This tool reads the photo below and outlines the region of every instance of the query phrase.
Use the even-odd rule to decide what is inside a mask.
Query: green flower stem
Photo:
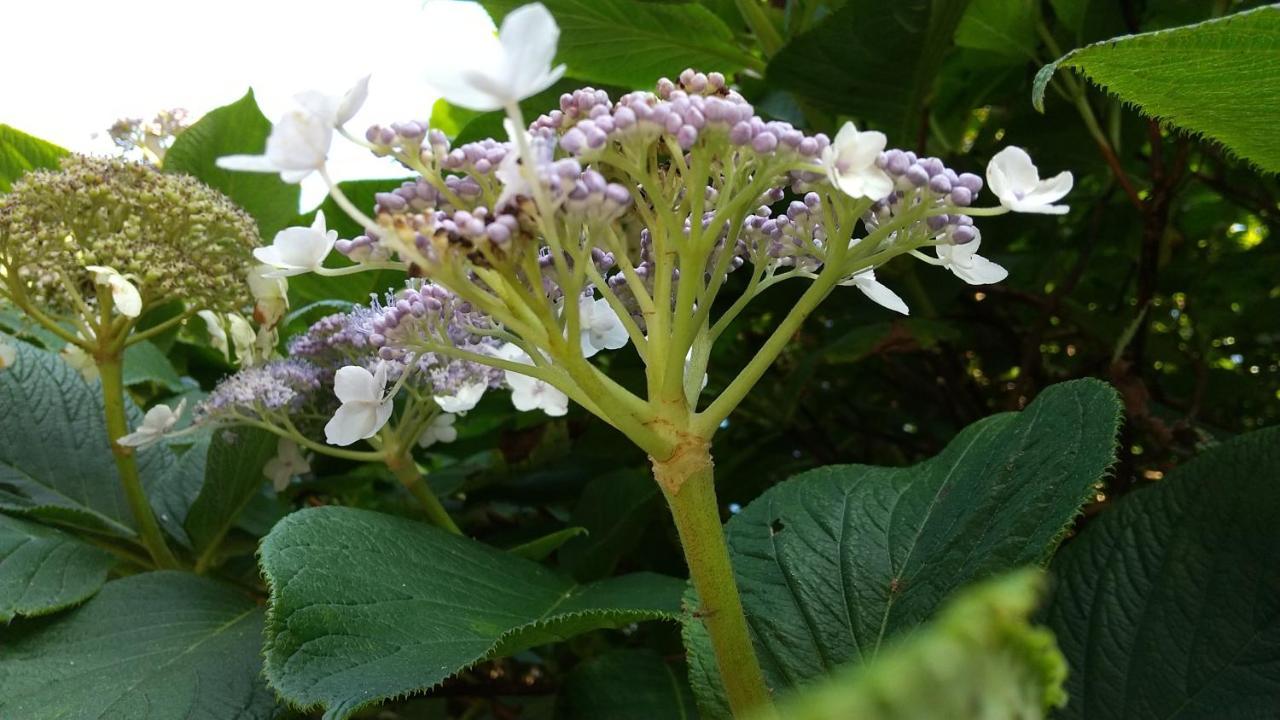
[[[430,522],[438,527],[457,535],[463,535],[462,531],[456,524],[427,484],[410,453],[406,451],[388,452],[384,462],[400,481],[421,504]]]
[[[723,685],[734,717],[767,717],[772,700],[752,643],[733,573],[715,494],[713,465],[708,440],[690,435],[667,460],[653,462],[654,475],[668,502],[682,545],[693,585],[699,597],[700,605],[696,619],[704,624],[710,637]]]
[[[166,544],[140,480],[133,448],[119,445],[117,440],[130,432],[124,401],[123,368],[121,355],[117,353],[110,356],[96,358],[103,392],[106,424],[112,452],[128,503],[138,527],[142,542],[157,567],[169,569],[179,567],[179,563]]]

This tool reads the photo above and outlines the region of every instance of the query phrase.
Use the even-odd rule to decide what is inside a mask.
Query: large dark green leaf
[[[277,436],[263,430],[242,427],[234,430],[217,433],[212,439],[207,452],[203,485],[185,518],[185,528],[199,556],[201,565],[208,563],[217,547],[244,508],[258,493],[264,482],[263,467],[275,456],[279,440]]]
[[[888,135],[891,143],[914,147],[924,124],[923,109],[933,89],[933,83],[969,0],[899,0],[890,4],[875,0],[850,0],[810,30],[794,38],[770,61],[767,76],[771,83],[796,93],[807,103],[833,113],[854,116]]]
[[[1212,449],[1179,468],[1155,486],[1134,493],[1103,513],[1059,553],[1053,568],[1058,587],[1047,617],[1073,670],[1067,682],[1071,700],[1063,715],[1068,718],[1147,720],[1159,718],[1261,718],[1273,716],[1280,703],[1280,499],[1280,427],[1247,434]]]
[[[47,614],[81,602],[94,594],[104,584],[113,560],[109,554],[57,530],[0,514],[0,625],[19,615],[30,617]]]
[[[1280,6],[1270,6],[1190,26],[1112,39],[1073,50],[1038,72],[1033,89],[1033,103],[1042,111],[1045,89],[1058,67],[1071,68],[1145,114],[1209,138],[1269,172],[1280,172],[1280,137],[1274,131],[1274,109],[1280,102]]]
[[[648,650],[618,650],[582,663],[573,669],[566,679],[557,703],[557,717],[561,720],[695,720],[699,717],[683,668],[666,663],[658,654]]]
[[[584,488],[572,512],[571,522],[586,528],[587,534],[569,541],[559,552],[560,563],[580,580],[598,579],[610,575],[621,557],[634,548],[653,521],[662,501],[658,486],[647,472],[632,469],[620,471],[592,479]]]
[[[992,416],[966,428],[937,456],[912,467],[833,466],[804,473],[767,491],[728,523],[726,530],[745,610],[766,674],[773,688],[782,689],[821,677],[844,663],[871,661],[887,639],[930,618],[947,595],[976,580],[1046,559],[1112,461],[1120,407],[1113,389],[1099,381],[1083,380],[1051,386],[1023,411]],[[687,625],[693,683],[706,709],[716,707],[717,681],[701,624]]]
[[[619,627],[639,620],[673,618],[678,612],[682,581],[645,572],[582,586],[540,565],[423,524],[363,510],[329,507],[296,512],[282,520],[261,544],[261,566],[272,588],[266,647],[267,677],[284,698],[302,707],[325,706],[327,718],[345,718],[360,708],[395,696],[426,690],[474,663],[595,629]]]
[[[128,537],[134,536],[134,523],[116,471],[106,433],[100,384],[88,385],[79,374],[53,354],[14,340],[18,353],[14,366],[0,373],[0,473],[0,509],[92,531]],[[136,453],[144,485],[150,487],[167,480],[175,464],[169,449],[160,444]],[[131,402],[126,402],[131,426],[141,423],[142,414]],[[160,512],[160,522],[170,528],[173,519]]]
[[[7,192],[15,181],[31,170],[38,169],[57,169],[62,157],[68,154],[67,150],[22,132],[10,126],[0,123],[0,192]]]
[[[759,61],[736,44],[731,30],[715,13],[696,3],[663,4],[634,2],[630,0],[543,0],[543,4],[552,12],[561,30],[557,60],[566,64],[570,76],[589,82],[613,84],[631,88],[648,89],[661,77],[674,77],[688,67],[731,74],[745,67],[758,66]],[[527,3],[522,0],[480,0],[498,23],[510,11]]]
[[[992,52],[1007,57],[1014,62],[1034,60],[1039,41],[1036,35],[1035,24],[1039,16],[1038,0],[972,0],[956,29],[955,38],[957,46]]]
[[[12,626],[0,634],[0,717],[28,720],[94,720],[102,718],[128,718],[132,720],[250,720],[271,717],[275,702],[262,680],[259,653],[263,613],[253,602],[229,587],[182,572],[159,572],[136,575],[109,583],[90,601],[65,615]]]
[[[216,167],[217,158],[228,155],[262,153],[272,124],[261,114],[251,90],[238,101],[211,111],[179,136],[165,155],[164,171],[189,174],[225,194],[254,218],[265,241],[269,242],[276,232],[290,225],[297,216],[300,193],[298,185],[284,183],[277,174],[229,171]]]
[[[888,647],[883,654],[867,664],[845,667],[834,676],[783,700],[780,711],[787,720],[915,720],[1037,720],[1067,699],[1061,685],[1068,669],[1049,631],[1028,623],[1039,593],[1039,574],[1023,571],[964,590],[944,605],[937,618]]]

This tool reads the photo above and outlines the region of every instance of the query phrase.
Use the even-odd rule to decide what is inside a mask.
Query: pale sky
[[[175,107],[187,108],[193,118],[237,99],[251,86],[265,115],[273,121],[291,107],[291,95],[311,88],[340,96],[358,77],[372,72],[369,101],[348,127],[360,135],[369,124],[428,118],[437,94],[420,80],[420,67],[441,55],[441,29],[432,22],[421,0],[0,0],[0,26],[6,30],[0,49],[0,121],[78,152],[110,153],[114,148],[105,130],[121,117],[151,118],[158,110]],[[374,158],[336,137],[330,163],[335,179],[393,177],[405,174],[387,160]],[[323,184],[304,183],[304,208],[314,206],[324,194]],[[472,5],[477,25],[490,22],[479,5]]]

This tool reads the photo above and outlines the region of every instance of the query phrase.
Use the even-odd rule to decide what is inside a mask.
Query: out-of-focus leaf
[[[872,129],[884,131],[892,144],[914,146],[924,126],[923,109],[934,88],[934,81],[969,0],[902,0],[889,4],[874,0],[848,0],[842,8],[826,17],[812,29],[793,38],[769,63],[767,77],[771,83],[796,93],[813,106],[837,114],[858,117]]]
[[[583,662],[570,672],[559,695],[556,710],[557,720],[696,720],[699,716],[683,667],[674,667],[650,650],[619,650]]]
[[[622,555],[634,548],[653,521],[661,501],[658,485],[647,472],[635,470],[624,470],[594,478],[585,486],[572,512],[571,521],[586,528],[587,534],[568,542],[559,553],[560,563],[580,580],[592,580],[606,577],[612,573]]]
[[[254,218],[265,243],[269,243],[276,232],[290,225],[297,215],[300,194],[299,185],[284,183],[276,173],[236,172],[216,167],[218,157],[239,154],[262,154],[272,125],[260,112],[251,89],[240,100],[213,110],[179,135],[165,155],[164,171],[189,174],[225,194]]]
[[[960,47],[989,51],[1019,61],[1035,59],[1038,43],[1035,26],[1037,18],[1039,0],[971,0],[970,4],[956,29],[955,42]]]
[[[124,383],[127,387],[147,383],[154,383],[171,392],[178,393],[184,392],[187,388],[166,355],[150,341],[143,341],[129,346],[124,353],[123,368]]]
[[[212,553],[235,522],[239,514],[260,490],[265,481],[262,468],[276,455],[279,438],[275,435],[260,429],[242,427],[214,434],[208,449],[203,484],[188,513],[184,524],[202,564],[208,562]]]
[[[838,670],[834,676],[803,689],[781,702],[780,716],[792,720],[952,720],[979,717],[985,720],[1035,720],[1046,717],[1049,710],[1067,701],[1062,684],[1068,668],[1049,630],[1029,624],[1042,584],[1038,573],[1023,570],[964,590],[948,601],[936,618],[912,634],[890,645],[876,659]]]
[[[1037,109],[1043,110],[1045,89],[1059,67],[1078,70],[1088,79],[1146,114],[1217,142],[1268,172],[1280,172],[1280,135],[1274,132],[1274,109],[1280,102],[1280,27],[1280,6],[1269,6],[1190,26],[1113,39],[1074,50],[1041,69],[1034,82],[1032,100]]]
[[[1213,448],[1178,468],[1158,484],[1125,497],[1094,520],[1056,558],[1053,568],[1057,589],[1047,616],[1072,669],[1067,685],[1072,699],[1062,718],[1144,720],[1160,718],[1263,718],[1280,706],[1280,532],[1280,427],[1249,433]]]
[[[61,158],[67,155],[68,151],[58,146],[22,132],[10,126],[0,123],[0,193],[8,192],[14,182],[30,171],[36,169],[56,169],[59,165]]]

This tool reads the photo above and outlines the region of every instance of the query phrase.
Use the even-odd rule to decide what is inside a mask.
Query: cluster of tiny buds
[[[196,423],[221,420],[224,416],[259,416],[262,412],[279,411],[296,411],[317,396],[326,376],[333,374],[302,359],[275,360],[273,362],[242,370],[223,380],[195,410],[194,417]]]
[[[775,217],[769,205],[761,205],[744,223],[743,233],[749,244],[777,262],[778,266],[798,266],[813,269],[822,261],[811,252],[812,247],[825,248],[826,231],[820,220],[821,199],[817,193],[809,192],[800,200],[794,200],[789,204],[785,213]]]
[[[404,360],[406,355],[405,345],[411,345],[415,339],[428,339],[457,347],[464,347],[482,344],[486,338],[473,331],[491,328],[493,323],[486,316],[474,311],[469,303],[461,300],[443,287],[428,282],[418,287],[407,287],[389,298],[385,305],[373,304],[375,313],[369,325],[368,343],[376,349],[380,358],[387,360]]]
[[[971,204],[984,185],[982,178],[972,173],[957,173],[935,157],[918,157],[914,152],[891,149],[880,154],[876,164],[894,179],[896,190],[887,197],[874,203],[864,218],[869,228],[874,228],[887,221],[902,209],[926,204],[938,207],[965,207]],[[952,244],[964,244],[972,241],[977,235],[972,218],[965,214],[952,213],[929,216],[924,224],[931,235],[943,237]]]

